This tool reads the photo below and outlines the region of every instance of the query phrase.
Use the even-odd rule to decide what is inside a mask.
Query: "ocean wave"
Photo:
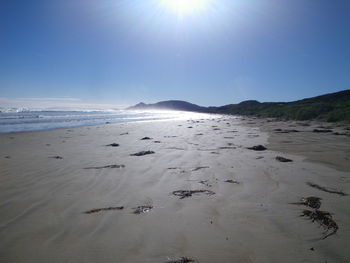
[[[199,113],[193,113],[157,111],[130,111],[126,110],[102,111],[46,111],[14,112],[0,113],[0,133],[20,132],[25,131],[48,130],[52,129],[99,125],[109,123],[120,123],[144,121],[150,121],[178,119],[182,119],[185,117],[191,118],[204,117]]]

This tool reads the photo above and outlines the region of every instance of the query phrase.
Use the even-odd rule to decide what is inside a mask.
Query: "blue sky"
[[[46,100],[50,104],[114,105],[130,105],[142,101],[150,103],[170,99],[180,99],[207,106],[234,103],[249,99],[264,101],[289,101],[342,90],[350,88],[350,0],[209,0],[205,8],[181,15],[163,5],[161,0],[13,0],[1,0],[0,5],[0,105],[41,103]]]

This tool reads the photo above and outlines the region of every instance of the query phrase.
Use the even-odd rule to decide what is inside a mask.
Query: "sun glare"
[[[208,8],[208,7],[210,0],[161,0],[161,2],[163,6],[171,11],[176,13],[181,16],[188,15],[202,11]]]

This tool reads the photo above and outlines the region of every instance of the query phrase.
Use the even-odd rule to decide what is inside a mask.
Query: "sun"
[[[209,4],[210,0],[161,0],[161,4],[167,9],[181,16],[188,15],[190,15],[204,10],[207,9]]]

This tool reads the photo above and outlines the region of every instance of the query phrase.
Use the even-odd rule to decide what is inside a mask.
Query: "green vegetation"
[[[309,120],[314,119],[331,122],[344,121],[350,121],[350,90],[347,90],[339,92],[320,96],[287,103],[280,103],[276,102],[272,103],[261,103],[257,101],[245,101],[238,104],[233,104],[220,107],[210,107],[209,111],[213,113],[235,114],[242,115],[252,115],[262,117],[272,117],[285,119],[302,120]]]

